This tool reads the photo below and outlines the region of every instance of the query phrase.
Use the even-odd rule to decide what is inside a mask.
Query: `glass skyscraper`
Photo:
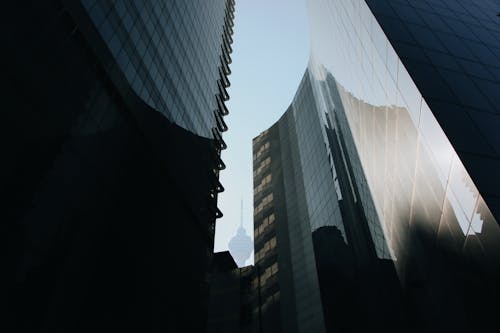
[[[208,272],[213,252],[215,220],[222,215],[217,206],[217,194],[224,190],[218,179],[219,171],[226,168],[219,155],[226,146],[221,134],[228,129],[224,119],[227,108],[234,12],[234,0],[185,1],[181,0],[109,1],[57,0],[11,3],[3,5],[1,17],[2,51],[6,66],[2,76],[3,119],[1,123],[2,172],[0,178],[0,192],[3,198],[0,233],[4,245],[2,303],[6,310],[0,324],[4,331],[112,332],[201,331],[205,329],[208,299]]]
[[[286,253],[277,257],[279,270],[276,287],[289,282],[291,288],[280,290],[280,299],[289,299],[298,332],[386,330],[391,331],[475,331],[497,326],[493,304],[500,294],[500,229],[498,223],[499,155],[498,108],[500,46],[498,13],[500,8],[496,1],[419,1],[309,0],[308,5],[311,25],[312,47],[309,65],[291,106],[276,124],[254,140],[255,230],[256,263],[263,271],[273,262],[268,254],[259,256],[268,239],[277,238],[274,252]],[[266,217],[273,215],[273,228],[264,228]],[[289,274],[282,273],[281,261],[287,261]],[[258,152],[265,149],[270,153],[263,161]],[[272,198],[272,205],[266,204],[266,198]]]
[[[228,80],[232,37],[232,15],[226,15],[227,1],[205,1],[201,2],[185,1],[111,1],[81,0],[95,26],[134,92],[151,107],[159,111],[171,121],[192,132],[205,137],[213,137],[212,129],[217,127],[216,116],[227,114],[224,102],[229,98],[225,89],[229,84]],[[215,114],[210,111],[220,110]]]

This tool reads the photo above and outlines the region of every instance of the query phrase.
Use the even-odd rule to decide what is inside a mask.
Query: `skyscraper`
[[[2,122],[2,171],[0,189],[3,197],[1,243],[6,245],[3,274],[6,279],[2,300],[7,310],[1,324],[22,331],[202,331],[205,327],[208,297],[207,275],[213,250],[215,220],[222,215],[217,208],[217,194],[224,189],[218,179],[219,170],[225,169],[219,152],[226,147],[221,134],[228,129],[222,117],[228,114],[226,106],[235,0],[187,1],[119,1],[63,0],[59,1],[33,1],[5,4],[2,10],[2,51],[6,66],[1,80],[4,115]]]
[[[309,0],[308,5],[311,24],[312,46],[310,62],[291,106],[278,122],[254,140],[255,230],[256,265],[269,266],[273,258],[270,253],[258,254],[263,248],[257,237],[276,240],[273,251],[287,254],[277,256],[279,270],[276,283],[282,301],[287,296],[295,313],[297,331],[364,331],[368,329],[391,331],[473,331],[497,326],[492,304],[500,294],[500,229],[498,224],[499,138],[497,130],[500,50],[498,4],[492,1],[417,1]],[[280,262],[285,256],[289,262],[288,274],[282,273]],[[265,217],[272,215],[274,227],[266,229]],[[281,288],[287,282],[292,288]]]
[[[260,287],[260,298],[258,307],[262,332],[298,332],[303,331],[320,332],[324,331],[319,290],[316,276],[316,271],[312,247],[311,230],[308,224],[303,198],[303,182],[297,162],[297,138],[289,134],[294,132],[293,107],[292,105],[279,121],[253,140],[254,194],[254,250],[256,271],[258,275],[255,285]]]

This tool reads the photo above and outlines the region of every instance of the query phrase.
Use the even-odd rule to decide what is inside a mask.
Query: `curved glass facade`
[[[224,189],[218,180],[219,171],[225,168],[219,154],[226,146],[220,134],[228,128],[222,118],[229,112],[223,103],[229,98],[227,92],[235,0],[180,1],[176,0],[113,1],[109,0],[70,0],[57,1],[9,2],[2,9],[3,56],[7,65],[1,79],[4,110],[0,191],[7,200],[2,208],[0,243],[4,244],[2,298],[5,310],[0,331],[33,332],[95,332],[99,331],[142,332],[205,332],[209,294],[208,274],[213,256],[215,221],[222,215],[217,206],[217,195]]]
[[[339,206],[342,206],[346,192],[353,192],[353,202],[360,202],[370,235],[354,232],[354,220],[359,225],[358,218],[351,220],[344,213],[343,223],[347,233],[346,244],[354,249],[354,260],[361,265],[374,261],[382,266],[383,260],[390,260],[394,266],[403,296],[396,297],[411,306],[394,317],[394,322],[408,323],[409,318],[417,318],[421,322],[418,327],[434,330],[444,327],[471,330],[493,323],[492,311],[488,305],[499,293],[498,285],[500,256],[500,228],[462,162],[464,145],[456,140],[457,134],[449,128],[464,128],[462,135],[469,137],[469,151],[480,153],[489,150],[489,145],[470,134],[468,127],[476,128],[458,112],[444,116],[447,109],[438,87],[431,94],[427,91],[442,77],[431,73],[426,77],[407,69],[408,63],[401,58],[403,46],[385,37],[396,34],[400,26],[389,27],[378,23],[386,17],[374,15],[365,1],[336,1],[318,0],[309,2],[312,33],[312,49],[309,70],[325,139],[334,137],[340,144],[343,161],[335,162],[335,156],[331,156],[334,179],[339,167],[346,170],[350,186],[340,186]],[[477,102],[479,108],[485,101],[482,97],[474,96],[474,90],[467,90],[455,99],[447,97],[459,105],[464,98]],[[381,1],[393,7],[399,15],[409,15],[414,8],[408,3],[404,6]],[[370,256],[370,246],[367,242],[372,241],[377,260]],[[499,178],[496,171],[489,174],[494,183]],[[484,317],[480,323],[471,318],[480,314]],[[415,82],[425,88],[423,96]],[[379,274],[385,281],[391,274]],[[454,299],[454,305],[448,305],[448,299]],[[429,40],[432,34],[421,33]],[[427,49],[418,43],[415,48]],[[475,174],[478,184],[483,181]],[[461,55],[453,54],[459,61]],[[330,139],[330,148],[335,146]],[[444,41],[443,46],[452,43]],[[437,319],[433,313],[440,313]]]
[[[405,240],[413,223],[443,242],[450,239],[462,241],[455,246],[462,247],[473,236],[479,243],[484,237],[486,253],[493,254],[500,244],[486,240],[498,237],[500,229],[457,154],[422,95],[366,3],[362,1],[325,1],[309,1],[311,17],[313,45],[310,72],[313,77],[316,98],[321,101],[319,112],[325,115],[334,127],[340,128],[344,133],[343,137],[351,142],[346,147],[351,158],[359,161],[355,175],[365,175],[356,179],[361,201],[370,213],[366,214],[379,258],[395,258],[396,265],[402,270],[407,245]],[[490,231],[489,236],[482,233],[483,227]]]
[[[212,138],[212,129],[217,127],[216,113],[227,112],[223,103],[228,97],[225,89],[229,84],[226,76],[230,73],[227,64],[231,62],[229,55],[231,51],[232,18],[233,14],[229,7],[233,7],[233,1],[215,0],[196,2],[179,0],[169,1],[152,0],[148,1],[109,1],[81,0],[93,22],[128,81],[134,92],[153,108],[165,115],[169,120],[192,132],[201,136]]]
[[[277,249],[286,246],[290,260],[298,332],[305,331],[313,325],[324,326],[326,331],[362,331],[369,329],[392,331],[470,331],[483,329],[496,324],[494,309],[490,306],[500,295],[500,228],[495,216],[498,189],[494,185],[500,180],[495,142],[499,138],[490,130],[496,123],[498,105],[490,102],[496,98],[488,87],[496,87],[499,79],[494,76],[498,65],[491,60],[498,55],[497,22],[486,16],[499,7],[491,0],[469,5],[466,1],[418,1],[310,0],[308,4],[312,34],[312,47],[309,65],[291,106],[277,124],[279,130],[271,144],[271,165],[275,207],[285,207],[286,214],[276,214],[276,225],[287,224],[288,243],[278,242]],[[308,311],[316,301],[310,291],[319,288],[324,318],[313,319]],[[452,49],[458,48],[457,39],[464,38],[463,45],[469,50],[476,45],[474,60]],[[438,32],[445,27],[452,29],[455,39]],[[461,64],[450,73],[442,68],[455,64]],[[465,28],[460,30],[460,22],[471,29],[469,37]],[[426,62],[432,64],[432,70],[425,71]],[[255,224],[260,227],[259,215]]]
[[[260,298],[255,308],[263,332],[324,332],[323,318],[310,229],[308,210],[305,195],[296,128],[299,124],[294,117],[295,112],[293,104],[277,123],[254,139],[253,144],[254,159],[253,163],[254,173],[254,231],[255,265],[261,274],[260,287]],[[300,95],[312,97],[311,85],[307,75],[299,87]],[[319,133],[314,125],[320,125],[314,118],[311,122],[302,125],[314,130],[309,132],[314,136]],[[307,113],[299,113],[307,117]]]

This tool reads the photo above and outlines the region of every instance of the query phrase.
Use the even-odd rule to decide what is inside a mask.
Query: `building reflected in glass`
[[[254,140],[255,230],[256,265],[271,265],[269,256],[258,256],[261,245],[258,239],[266,216],[274,214],[274,231],[277,239],[276,252],[287,253],[277,257],[279,268],[277,286],[289,282],[292,288],[281,292],[281,299],[290,298],[296,318],[296,331],[359,331],[370,329],[393,331],[474,331],[496,326],[495,309],[490,306],[500,295],[500,229],[498,223],[499,165],[498,103],[499,71],[498,4],[490,0],[474,4],[464,1],[348,1],[312,0],[308,2],[312,33],[312,50],[309,65],[290,108],[277,123]],[[289,274],[281,274],[280,259],[289,261]],[[268,149],[269,167],[257,154]],[[263,202],[269,195],[274,199],[271,207]],[[265,169],[269,170],[273,177],[267,183]]]

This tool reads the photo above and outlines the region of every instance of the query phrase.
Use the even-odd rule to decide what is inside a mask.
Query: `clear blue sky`
[[[221,174],[221,181],[226,190],[219,197],[219,207],[225,216],[218,220],[216,227],[215,252],[227,250],[227,244],[238,228],[240,221],[240,199],[244,201],[243,217],[245,230],[253,240],[253,191],[252,168],[252,139],[279,119],[291,102],[308,63],[310,44],[305,0],[236,0],[233,50],[229,93],[231,97],[227,103],[231,114],[224,119],[230,128],[223,137],[229,148],[223,152],[222,157],[227,167]],[[252,255],[247,264],[254,263]]]

